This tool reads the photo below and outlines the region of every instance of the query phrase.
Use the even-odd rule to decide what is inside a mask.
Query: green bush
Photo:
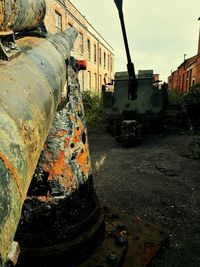
[[[169,94],[169,98],[170,104],[177,104],[196,103],[200,103],[200,83],[191,86],[188,93],[184,93],[174,89],[170,89],[168,93]]]
[[[169,101],[169,105],[181,105],[183,103],[185,96],[185,94],[184,94],[178,90],[170,89],[168,92]]]
[[[200,83],[199,83],[191,87],[190,88],[189,92],[186,96],[185,94],[184,100],[184,104],[187,105],[200,105]]]
[[[87,91],[83,92],[83,101],[85,112],[86,117],[86,121],[88,124],[92,124],[95,125],[100,124],[104,122],[104,116],[101,103],[101,97],[100,95],[95,93],[91,93],[90,91]]]

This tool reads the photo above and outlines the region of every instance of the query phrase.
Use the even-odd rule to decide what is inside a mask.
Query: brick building
[[[87,71],[80,71],[79,76],[80,83],[82,90],[86,91],[87,90],[95,92],[100,92],[102,84],[110,82],[114,77],[114,50],[110,45],[103,37],[89,22],[78,10],[73,4],[72,1],[66,0],[46,0],[47,8],[46,16],[45,20],[45,24],[49,32],[54,33],[68,28],[74,26],[78,30],[79,34],[76,40],[72,51],[72,55],[77,59],[87,59]]]
[[[200,29],[199,32],[199,37],[197,54],[194,56],[185,60],[184,61],[177,69],[178,70],[173,71],[171,74],[168,78],[168,85],[170,89],[178,90],[182,92],[187,93],[188,92],[190,87],[198,83],[200,83]]]

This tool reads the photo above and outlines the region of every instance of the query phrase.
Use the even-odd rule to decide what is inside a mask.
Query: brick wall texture
[[[114,51],[110,44],[107,42],[79,11],[73,4],[73,1],[65,0],[46,0],[47,12],[46,10],[45,24],[48,31],[52,33],[55,33],[61,30],[64,30],[72,26],[78,30],[79,34],[76,40],[72,51],[72,55],[77,59],[87,59],[87,70],[79,72],[79,79],[82,90],[86,91],[90,91],[100,93],[102,84],[110,82],[114,77]]]

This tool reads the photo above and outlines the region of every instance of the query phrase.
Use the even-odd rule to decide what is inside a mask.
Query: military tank
[[[107,117],[109,126],[113,131],[117,139],[126,145],[135,144],[140,143],[141,137],[141,129],[146,130],[154,130],[162,126],[167,103],[167,87],[165,83],[162,85],[160,80],[155,80],[153,70],[139,70],[137,76],[135,73],[134,64],[132,63],[128,43],[125,27],[122,8],[122,0],[114,0],[119,13],[127,58],[127,71],[117,72],[115,73],[115,77],[111,84],[115,86],[113,91],[102,90],[102,104],[104,112]]]

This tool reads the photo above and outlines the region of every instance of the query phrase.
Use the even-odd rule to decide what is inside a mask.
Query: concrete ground
[[[111,206],[133,213],[148,222],[159,224],[170,229],[170,233],[169,239],[155,258],[150,265],[150,267],[200,267],[200,196],[199,192],[200,188],[200,161],[187,158],[182,156],[182,152],[193,139],[194,137],[188,134],[170,134],[149,136],[143,137],[141,146],[125,149],[102,127],[88,127],[90,150],[94,173],[94,181],[97,193],[102,205]]]

